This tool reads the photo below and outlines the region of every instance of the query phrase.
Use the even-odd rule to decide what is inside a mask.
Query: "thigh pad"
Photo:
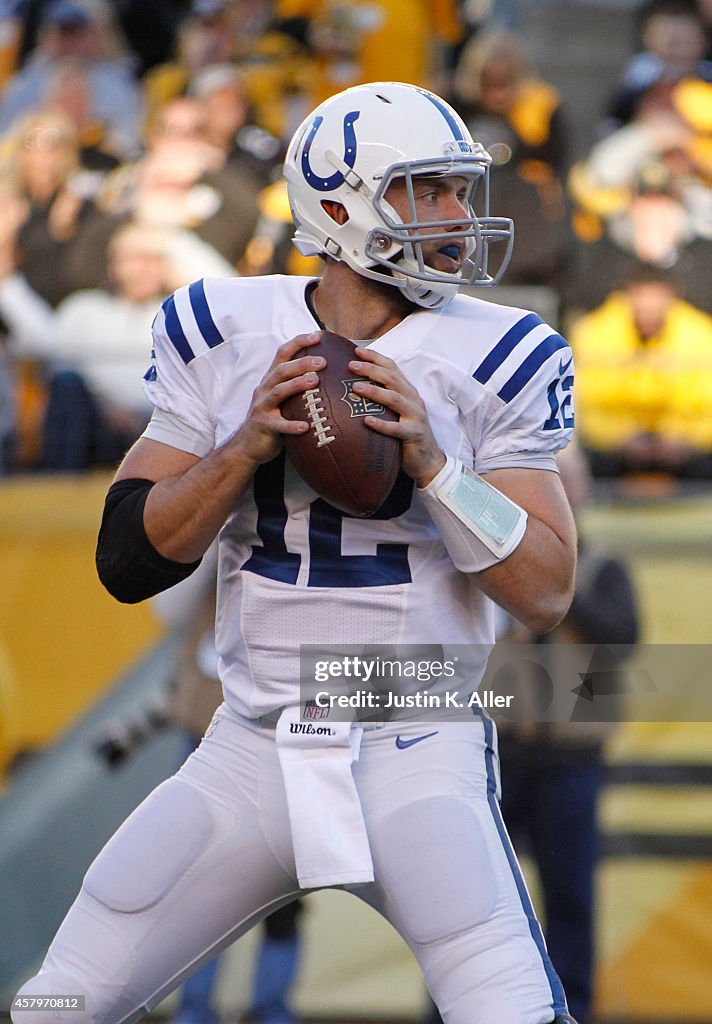
[[[487,821],[481,818],[488,813],[484,806],[480,815],[469,801],[446,796],[424,798],[392,812],[378,823],[374,839],[378,854],[377,873],[387,893],[387,898],[408,938],[420,944],[428,944],[462,933],[487,921],[496,909],[500,889],[492,851],[486,835]]]
[[[203,795],[189,786],[173,778],[163,783],[133,812],[103,849],[90,867],[84,879],[84,888],[90,895],[113,911],[133,913],[145,910],[159,902],[189,871],[209,843],[214,829],[212,816]]]

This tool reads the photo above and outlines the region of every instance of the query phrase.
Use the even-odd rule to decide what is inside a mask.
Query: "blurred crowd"
[[[526,40],[513,31],[515,4],[487,0],[140,0],[0,0],[0,472],[71,472],[114,464],[143,427],[150,412],[141,386],[155,310],[173,289],[205,275],[319,273],[319,262],[305,260],[291,245],[291,219],[279,168],[291,133],[314,104],[348,85],[376,79],[403,80],[433,88],[453,103],[492,156],[490,212],[515,219],[515,253],[502,285],[487,297],[534,309],[570,338],[577,362],[577,435],[596,477],[621,478],[647,474],[677,480],[712,479],[712,0],[644,0],[635,11],[635,42],[603,109],[597,112],[584,155],[573,150],[572,113],[566,98],[533,63]]]

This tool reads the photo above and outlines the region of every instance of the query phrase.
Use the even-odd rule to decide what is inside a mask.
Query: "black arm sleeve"
[[[97,543],[96,562],[99,578],[109,593],[122,603],[137,603],[164,591],[192,574],[202,559],[192,563],[183,563],[170,560],[158,553],[149,541],[144,528],[143,511],[148,494],[155,482],[131,477],[112,484],[107,494]]]

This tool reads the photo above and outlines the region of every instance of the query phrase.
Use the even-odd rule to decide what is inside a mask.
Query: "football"
[[[384,502],[394,485],[401,465],[401,447],[398,439],[383,435],[367,427],[362,420],[369,415],[397,421],[397,415],[384,406],[353,393],[353,384],[362,378],[355,377],[347,365],[354,358],[355,344],[347,338],[325,330],[317,344],[299,352],[296,358],[306,355],[321,355],[326,361],[326,367],[320,371],[318,386],[284,401],[281,414],[287,419],[308,421],[310,431],[302,435],[284,437],[287,455],[303,480],[328,503],[352,516],[365,517],[374,513]]]

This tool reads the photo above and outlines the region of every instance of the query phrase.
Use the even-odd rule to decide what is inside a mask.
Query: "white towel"
[[[289,707],[282,712],[276,727],[276,743],[285,786],[299,886],[305,888],[369,882],[374,880],[373,866],[363,814],[351,768],[352,763],[358,759],[362,729],[351,722],[301,722],[299,707]]]

